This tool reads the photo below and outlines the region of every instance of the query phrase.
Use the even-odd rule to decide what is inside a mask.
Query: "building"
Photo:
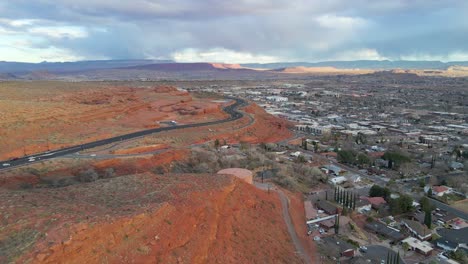
[[[326,213],[330,215],[335,214],[339,214],[340,212],[339,208],[337,206],[326,200],[322,200],[317,203],[318,210],[319,209],[320,209],[324,211]]]
[[[349,174],[345,177],[347,177],[348,181],[355,183],[361,182],[361,176],[357,174]]]
[[[405,235],[404,235],[398,230],[394,228],[389,227],[381,222],[374,221],[365,225],[365,228],[375,233],[383,236],[389,239],[393,242],[397,242],[400,241],[406,237]]]
[[[449,241],[442,238],[440,238],[436,240],[435,239],[434,243],[436,246],[446,251],[455,251],[459,248],[459,244],[454,242]]]
[[[267,96],[266,99],[270,101],[279,102],[287,102],[288,100],[288,98],[287,97],[277,96]]]
[[[412,237],[408,237],[401,242],[403,243],[407,243],[410,249],[419,253],[425,256],[429,256],[432,252],[434,250],[429,242],[425,241],[420,241],[419,239]]]
[[[343,176],[337,176],[339,177],[334,177],[329,179],[329,182],[332,184],[336,185],[341,184],[347,181],[347,178]]]
[[[326,165],[322,167],[328,175],[329,174],[333,174],[337,176],[344,174],[347,171],[336,165]]]
[[[415,237],[421,240],[427,240],[431,238],[432,236],[432,231],[425,226],[418,222],[413,220],[405,219],[401,221],[402,225],[406,227],[411,234]]]
[[[450,188],[446,186],[433,186],[432,189],[432,193],[435,197],[436,196],[440,197],[451,192],[452,191],[451,188]]]
[[[329,249],[329,254],[332,255],[350,258],[354,257],[356,254],[356,247],[351,244],[335,236],[330,236],[323,238],[323,244],[324,242],[326,248]]]
[[[360,200],[356,201],[356,209],[359,213],[363,214],[371,211],[372,206],[370,202],[368,200],[364,199],[358,199]]]
[[[383,205],[387,204],[387,203],[383,197],[368,197],[362,196],[364,197],[360,197],[360,199],[367,200],[375,210],[377,210]]]

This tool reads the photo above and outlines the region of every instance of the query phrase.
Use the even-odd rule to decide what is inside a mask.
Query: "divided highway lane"
[[[168,127],[157,128],[140,131],[105,139],[65,148],[27,156],[14,160],[0,161],[0,170],[4,170],[20,166],[54,158],[78,152],[84,150],[106,145],[109,144],[136,138],[165,131],[180,129],[200,127],[220,124],[233,121],[241,118],[245,115],[237,109],[248,104],[245,100],[238,98],[232,98],[228,97],[227,99],[235,100],[235,103],[225,107],[222,109],[231,117],[221,120],[213,121],[201,123],[181,125]],[[8,167],[1,166],[5,163],[11,164]],[[29,160],[34,159],[33,162]]]

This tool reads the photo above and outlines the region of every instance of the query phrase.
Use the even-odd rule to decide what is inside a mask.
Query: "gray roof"
[[[463,228],[458,230],[450,229],[443,228],[445,229],[440,229],[436,232],[445,240],[454,243],[462,244],[464,243],[468,244],[468,227]]]
[[[388,227],[385,224],[375,221],[374,222],[366,224],[365,227],[370,230],[374,232],[382,235],[391,239],[395,241],[397,241],[401,240],[405,238],[405,235],[395,230]]]

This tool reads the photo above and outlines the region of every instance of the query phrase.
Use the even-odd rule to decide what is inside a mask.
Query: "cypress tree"
[[[357,194],[354,194],[353,205],[353,210],[356,210]]]
[[[337,187],[335,187],[334,190],[334,200],[336,203],[337,199]]]
[[[325,193],[325,199],[328,200],[328,190],[326,190]]]
[[[432,221],[432,217],[431,210],[426,210],[425,213],[424,224],[429,228],[431,228]]]

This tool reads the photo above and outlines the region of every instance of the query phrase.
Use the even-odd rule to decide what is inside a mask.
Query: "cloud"
[[[47,27],[32,27],[28,29],[28,32],[32,34],[42,35],[47,37],[59,39],[62,38],[68,38],[72,39],[79,38],[84,38],[88,36],[87,32],[84,28],[80,27],[70,26],[51,26]]]
[[[468,10],[468,2],[461,0],[413,0],[376,1],[372,0],[330,0],[325,2],[317,0],[138,0],[131,1],[111,0],[102,1],[89,0],[17,0],[0,2],[0,41],[9,46],[12,54],[16,48],[14,43],[20,39],[29,43],[32,52],[54,48],[75,57],[88,59],[103,58],[123,59],[130,58],[178,58],[182,60],[202,59],[229,62],[256,60],[312,61],[338,59],[360,59],[385,58],[392,59],[425,57],[452,58],[463,58],[462,54],[468,53],[468,23],[464,17]],[[0,60],[6,58],[5,53],[0,53]]]
[[[360,60],[387,60],[390,58],[385,57],[378,53],[378,51],[374,49],[370,49],[364,48],[365,49],[352,50],[341,52],[338,53],[332,56],[333,60],[341,60],[345,61]]]
[[[185,49],[181,51],[174,52],[171,56],[171,58],[178,62],[208,62],[231,63],[251,63],[255,62],[260,63],[270,63],[274,62],[285,61],[276,57],[264,55],[256,55],[249,53],[238,52],[221,48],[214,48],[216,49],[205,50],[203,51],[195,49]]]
[[[368,23],[365,19],[358,17],[352,17],[340,16],[327,14],[325,15],[318,16],[316,20],[317,20],[320,26],[333,29],[353,29],[366,26]]]

